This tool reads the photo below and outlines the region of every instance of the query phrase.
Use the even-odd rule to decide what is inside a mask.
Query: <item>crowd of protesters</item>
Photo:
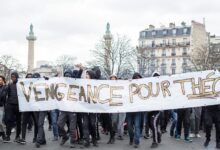
[[[105,135],[109,135],[109,140],[105,142],[108,144],[114,144],[116,140],[124,140],[124,135],[128,133],[129,137],[129,145],[133,146],[137,148],[141,145],[140,140],[142,134],[145,139],[153,138],[151,148],[156,148],[160,145],[163,133],[169,132],[170,136],[177,140],[181,140],[181,130],[183,129],[182,139],[191,143],[193,138],[200,138],[199,130],[204,130],[206,134],[206,139],[204,143],[205,148],[209,145],[213,123],[215,125],[216,137],[216,148],[220,149],[220,105],[209,106],[197,108],[188,108],[173,110],[156,111],[146,112],[109,113],[100,114],[94,113],[80,113],[55,110],[49,111],[27,112],[19,112],[18,98],[16,85],[19,77],[18,72],[13,72],[11,75],[11,81],[7,84],[4,76],[0,76],[0,135],[4,143],[11,143],[11,133],[14,128],[16,132],[14,142],[21,144],[26,144],[26,131],[34,129],[33,142],[37,148],[39,148],[47,143],[44,128],[45,119],[49,120],[49,130],[53,130],[53,141],[60,142],[61,147],[70,139],[70,147],[75,148],[77,144],[82,148],[88,148],[92,145],[97,147],[100,139],[100,132]],[[69,78],[81,78],[83,71],[87,72],[85,78],[88,79],[103,80],[101,76],[101,72],[98,67],[96,67],[90,70],[83,70],[83,66],[79,65],[80,70],[66,70],[63,76]],[[40,73],[33,73],[35,74],[28,73],[25,78],[41,78]],[[132,79],[139,79],[143,77],[138,73],[134,73]],[[112,74],[108,80],[123,80]],[[151,75],[156,78],[161,75],[157,72],[156,72]],[[167,128],[169,122],[171,125],[169,131]],[[45,77],[45,81],[50,79]]]

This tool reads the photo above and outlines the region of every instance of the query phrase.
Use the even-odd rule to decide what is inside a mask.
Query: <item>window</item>
[[[152,41],[152,47],[155,47],[155,41]]]
[[[144,41],[139,42],[141,43],[141,47],[145,46],[144,45]]]
[[[187,63],[187,59],[185,58],[183,58],[183,63],[186,64]]]
[[[183,50],[183,54],[181,55],[187,55],[187,50],[184,46]]]
[[[155,36],[156,35],[156,31],[152,31],[152,36]]]
[[[172,44],[175,45],[176,45],[176,39],[172,39]]]
[[[187,42],[187,38],[183,38],[183,44],[186,44]]]
[[[166,40],[163,40],[163,45],[166,45]]]
[[[151,57],[154,57],[155,55],[155,51],[153,50],[151,50]]]
[[[141,38],[145,38],[145,32],[144,31],[140,33],[142,34],[140,36]]]
[[[187,67],[187,59],[185,58],[183,58],[183,62],[182,67],[185,68]]]
[[[183,73],[186,73],[186,69],[187,68],[183,67]]]
[[[163,57],[162,61],[162,65],[165,65],[165,59]]]
[[[172,68],[172,74],[175,74],[176,73],[176,69],[174,68]]]
[[[176,29],[173,29],[172,31],[173,35],[176,35]]]
[[[162,75],[166,75],[166,68],[162,67],[164,68],[161,68],[161,73]]]
[[[163,35],[166,35],[167,33],[167,31],[165,30],[163,30]]]
[[[184,28],[183,31],[184,34],[188,33],[187,32],[187,28]]]
[[[166,56],[166,50],[164,48],[162,51],[162,56]]]
[[[172,60],[172,65],[176,65],[176,61],[174,57]]]
[[[155,60],[151,60],[151,66],[155,66]]]
[[[171,56],[176,56],[176,52],[174,47],[172,50]]]

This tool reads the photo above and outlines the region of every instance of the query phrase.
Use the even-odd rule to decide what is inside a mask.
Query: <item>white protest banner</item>
[[[202,72],[197,72],[181,74],[170,76],[166,76],[146,78],[135,80],[119,80],[115,81],[111,80],[96,80],[78,79],[59,77],[61,78],[52,78],[48,80],[40,79],[20,79],[17,84],[17,89],[19,101],[19,107],[20,111],[38,111],[58,109],[63,111],[78,112],[110,113],[125,112],[149,111],[156,110],[161,110],[193,107],[213,105],[220,104],[220,73],[217,71],[204,71]]]

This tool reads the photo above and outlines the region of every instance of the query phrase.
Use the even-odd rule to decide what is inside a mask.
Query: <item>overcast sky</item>
[[[87,61],[92,59],[90,51],[104,34],[106,23],[110,22],[112,34],[124,34],[131,38],[133,47],[138,44],[138,36],[140,31],[148,27],[149,24],[154,24],[157,28],[161,25],[168,26],[169,22],[175,22],[177,26],[183,21],[190,25],[191,20],[202,22],[204,16],[206,20],[206,30],[212,34],[220,35],[220,0],[186,0],[182,1],[172,0],[0,0],[0,55],[4,54],[8,54],[12,55],[20,61],[25,66],[27,66],[27,55],[28,47],[26,37],[28,35],[30,22],[34,24],[34,32],[37,37],[37,40],[35,46],[35,61],[42,60],[47,60],[51,61],[56,60],[57,57],[65,54],[77,57],[77,62],[85,63]]]

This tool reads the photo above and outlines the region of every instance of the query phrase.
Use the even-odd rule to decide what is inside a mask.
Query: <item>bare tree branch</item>
[[[131,46],[131,42],[129,38],[128,37],[124,35],[123,36],[116,34],[118,35],[114,36],[111,42],[111,48],[109,48],[105,45],[105,41],[102,39],[97,43],[94,50],[91,50],[92,55],[94,56],[94,60],[88,63],[89,66],[99,66],[105,77],[109,78],[108,77],[113,74],[117,75],[119,77],[123,77],[128,76],[125,74],[130,74],[134,72],[135,68],[134,65],[136,61],[132,58],[132,54],[134,53],[135,49]],[[108,62],[108,64],[105,63]]]

